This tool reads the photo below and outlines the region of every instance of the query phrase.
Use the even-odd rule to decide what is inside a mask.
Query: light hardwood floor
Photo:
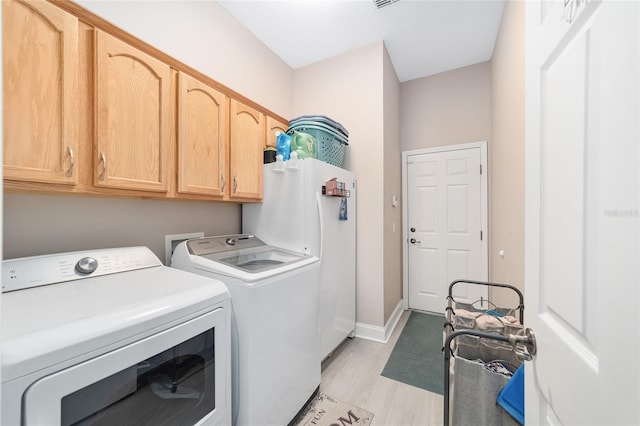
[[[321,391],[336,399],[367,410],[375,415],[371,426],[380,426],[443,425],[443,396],[389,379],[380,375],[406,322],[410,311],[404,311],[387,344],[379,343],[358,338],[348,339],[334,351],[333,355],[326,359],[322,366]]]

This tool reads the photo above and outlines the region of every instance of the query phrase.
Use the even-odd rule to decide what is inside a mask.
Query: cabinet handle
[[[70,158],[70,162],[69,167],[66,173],[67,178],[68,177],[72,177],[75,164],[75,160],[73,148],[70,146],[68,146],[67,149]]]
[[[100,175],[99,176],[99,180],[104,182],[106,173],[107,167],[107,162],[106,155],[104,152],[100,152],[100,159],[102,163],[102,170]]]
[[[236,193],[237,191],[238,181],[237,183],[237,178],[235,175],[233,178],[233,193]]]
[[[224,190],[226,186],[226,181],[224,177],[224,174],[221,174],[221,192],[224,192]]]

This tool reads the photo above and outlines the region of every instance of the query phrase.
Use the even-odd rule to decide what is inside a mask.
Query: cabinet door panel
[[[230,193],[231,198],[261,199],[263,186],[263,148],[265,143],[264,126],[264,118],[263,114],[233,99],[230,102],[230,172],[232,179]]]
[[[179,102],[178,111],[178,192],[182,193],[218,196],[222,196],[227,186],[228,177],[225,171],[225,164],[227,108],[227,99],[225,95],[200,82],[192,77],[181,72],[179,78],[178,98]]]
[[[277,139],[276,132],[286,133],[287,127],[288,129],[288,124],[279,121],[267,115],[266,120],[266,146],[276,147],[276,143]]]
[[[162,62],[101,31],[96,31],[96,134],[97,160],[95,174],[95,185],[100,186],[167,192],[167,171],[170,124],[170,67]]]
[[[3,26],[4,169],[4,179],[53,183],[76,184],[78,175],[76,164],[77,143],[78,53],[78,19],[45,1],[2,0]]]

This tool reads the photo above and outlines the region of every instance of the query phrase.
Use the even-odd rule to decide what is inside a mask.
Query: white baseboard
[[[403,301],[401,299],[384,327],[376,326],[364,323],[356,322],[355,331],[355,337],[361,338],[382,343],[387,343],[401,316],[403,311]]]

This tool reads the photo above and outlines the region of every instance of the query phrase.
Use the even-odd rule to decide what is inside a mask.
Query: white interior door
[[[539,353],[525,368],[525,424],[603,425],[640,424],[639,281],[639,226],[638,222],[640,113],[640,1],[571,1],[527,2],[527,60],[526,221],[525,323],[535,331]]]
[[[407,189],[407,215],[406,228],[408,263],[408,308],[441,313],[445,309],[449,283],[457,279],[487,280],[486,243],[483,219],[482,174],[481,165],[481,147],[459,148],[452,147],[437,151],[407,155],[406,163]],[[460,284],[454,288],[457,301],[471,303],[487,298],[487,289],[479,286]]]

